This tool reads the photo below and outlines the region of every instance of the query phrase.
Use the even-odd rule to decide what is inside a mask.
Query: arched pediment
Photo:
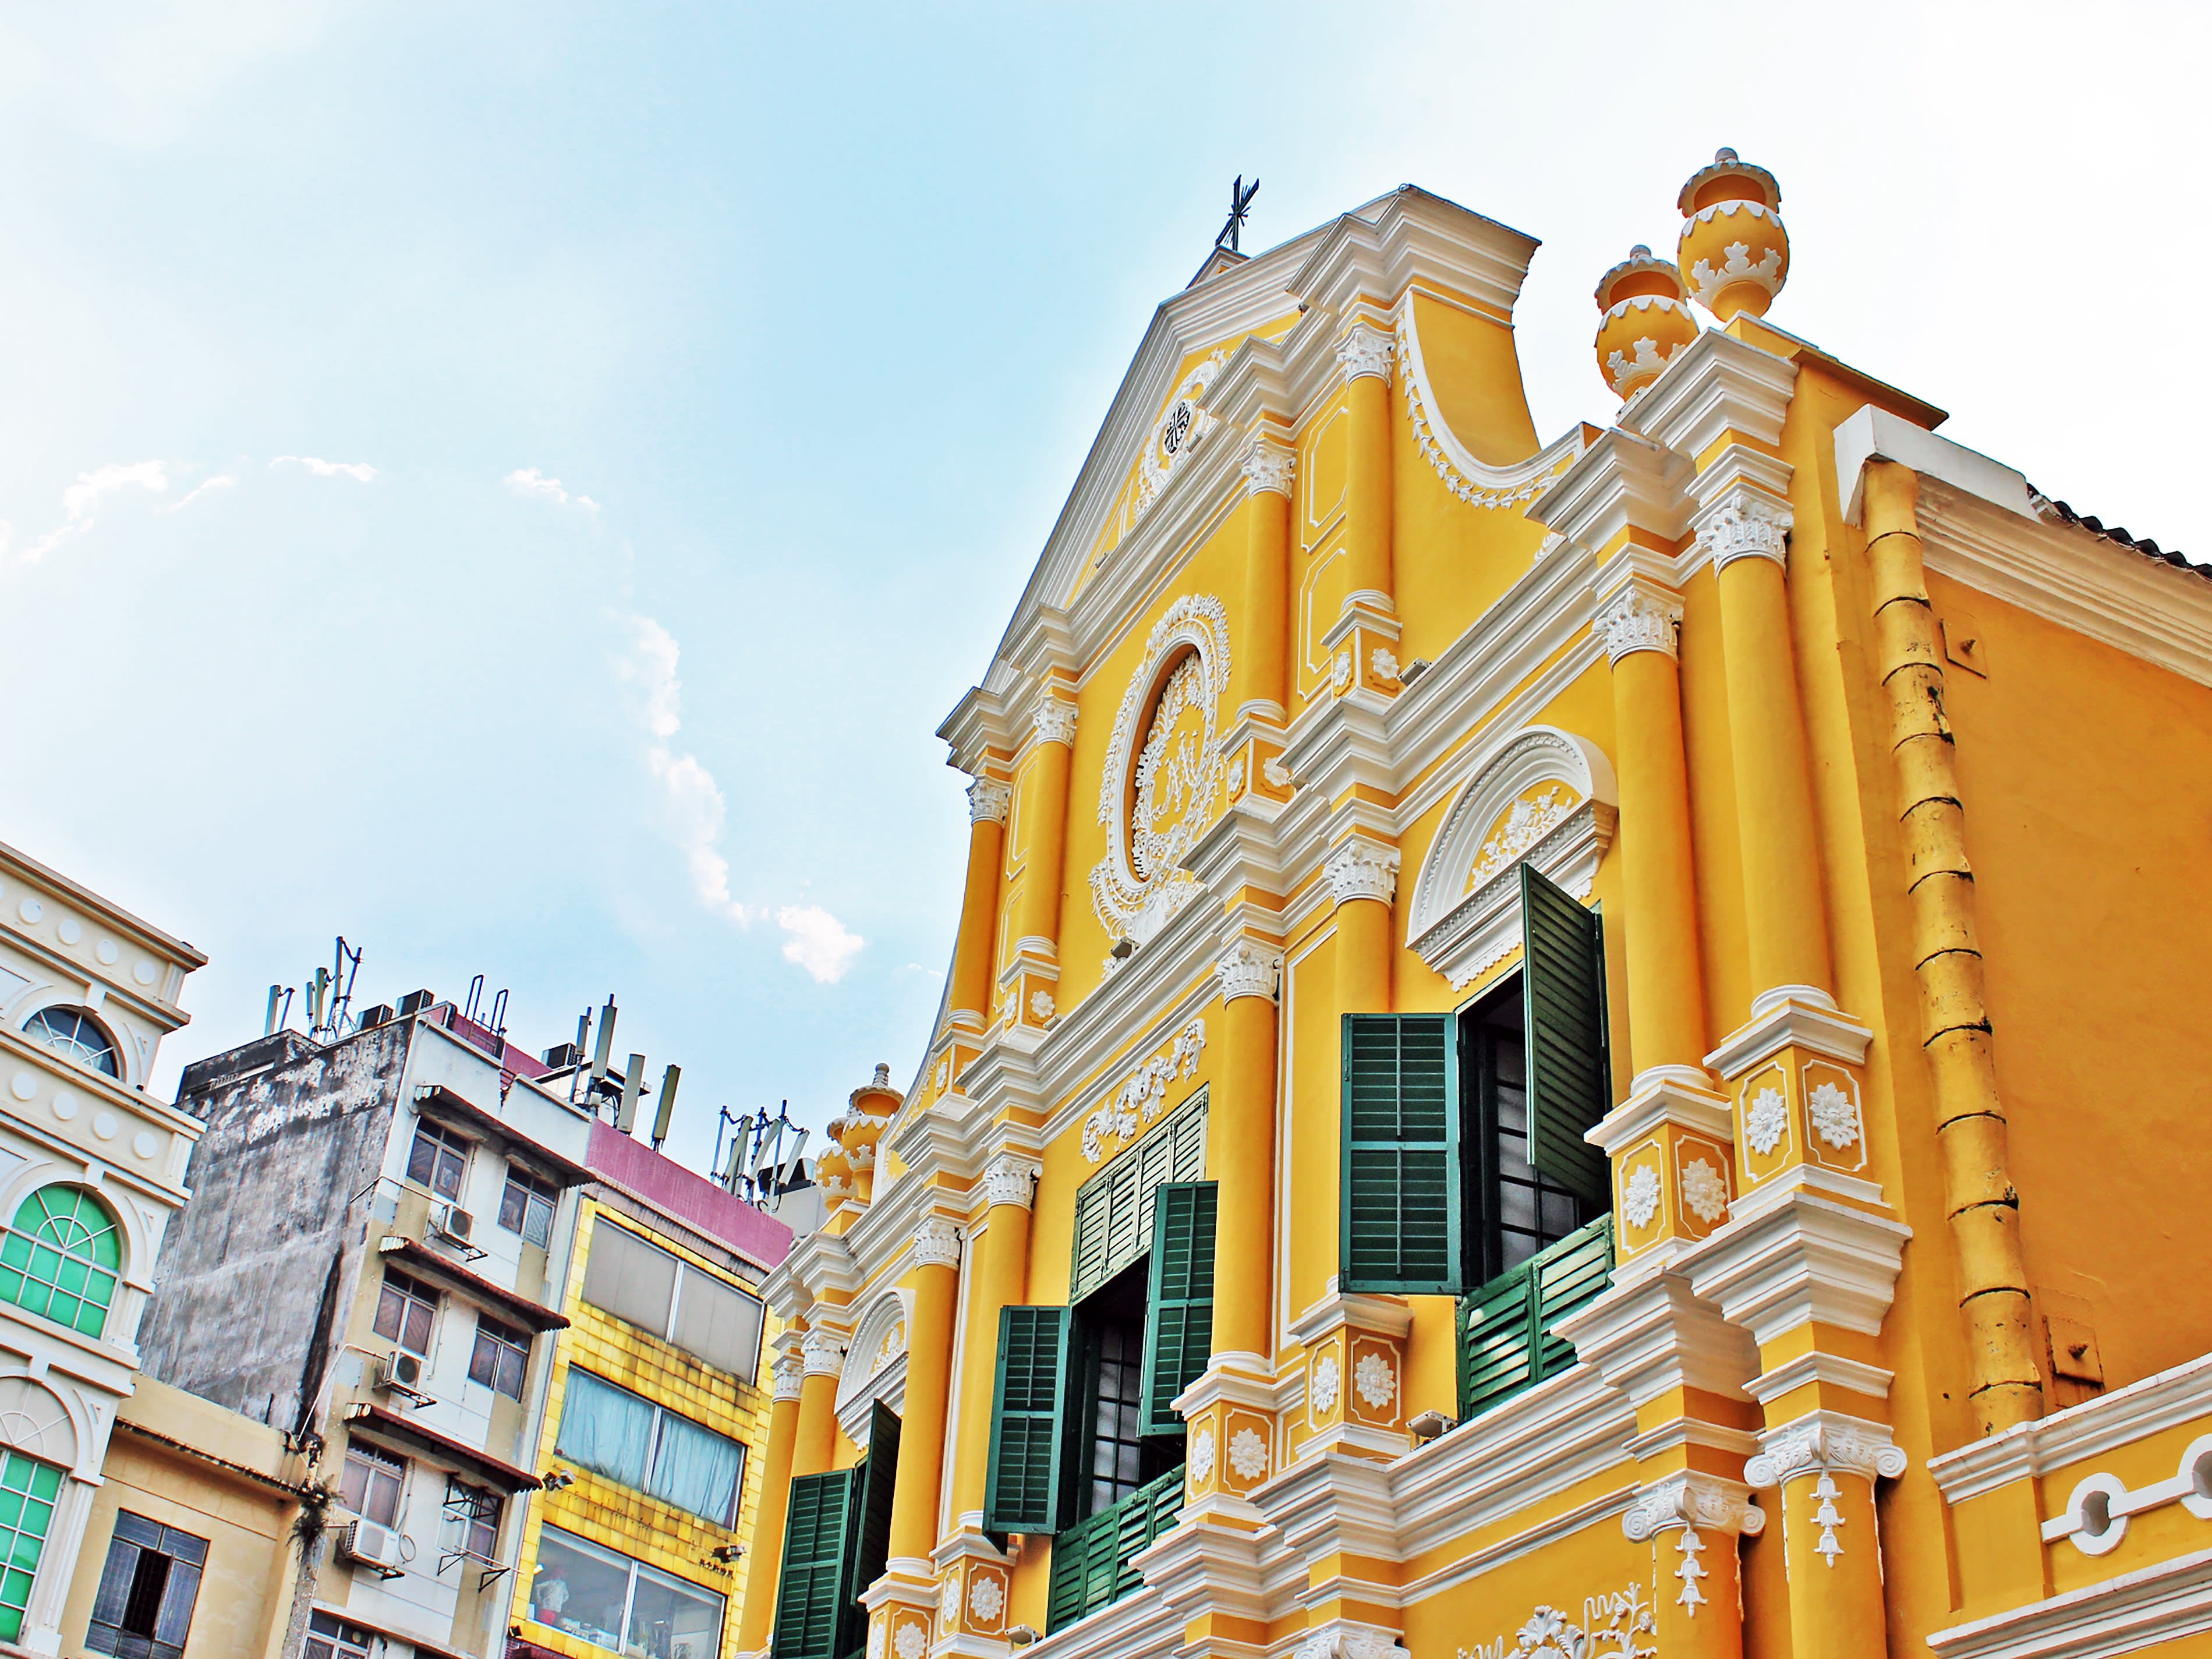
[[[895,1410],[903,1407],[910,1312],[904,1292],[892,1289],[874,1301],[854,1329],[841,1377],[835,1412],[848,1438],[865,1451],[870,1434],[871,1408],[878,1399]]]
[[[65,1469],[76,1469],[80,1438],[71,1414],[64,1401],[52,1389],[27,1375],[0,1376],[0,1444]]]
[[[1516,868],[1523,860],[1579,898],[1586,898],[1617,820],[1617,794],[1612,769],[1603,753],[1586,739],[1554,727],[1534,726],[1512,738],[1478,769],[1449,808],[1422,866],[1409,908],[1407,944],[1431,968],[1462,989],[1522,943]]]

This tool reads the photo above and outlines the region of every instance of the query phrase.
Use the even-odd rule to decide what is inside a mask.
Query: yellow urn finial
[[[1648,246],[1638,245],[1631,249],[1628,258],[1605,272],[1594,295],[1603,317],[1594,343],[1599,366],[1610,388],[1625,401],[1655,379],[1675,353],[1697,337],[1700,326],[1685,302],[1687,295],[1676,265],[1655,257]]]
[[[1681,188],[1677,208],[1686,216],[1678,246],[1678,261],[1699,302],[1725,323],[1741,313],[1763,316],[1786,281],[1790,259],[1788,234],[1778,214],[1781,191],[1771,173],[1741,161],[1732,148],[1717,150],[1713,163],[1693,174]]]

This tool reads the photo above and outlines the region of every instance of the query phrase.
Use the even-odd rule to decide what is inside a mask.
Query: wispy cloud
[[[228,475],[216,475],[205,480],[176,501],[162,510],[170,513],[178,512],[201,495],[210,491],[234,487],[238,480],[234,477]]]
[[[286,455],[276,458],[268,464],[271,469],[289,464],[301,465],[317,477],[347,476],[366,484],[378,475],[378,469],[368,463],[348,463],[334,462],[314,457]]]
[[[505,477],[504,482],[516,495],[544,498],[562,507],[574,507],[595,515],[600,511],[599,504],[587,495],[570,492],[560,479],[545,476],[538,467],[517,469]]]
[[[730,893],[728,861],[719,848],[726,816],[726,800],[711,773],[690,753],[678,754],[672,744],[681,728],[681,687],[678,674],[679,646],[654,618],[630,616],[631,650],[615,660],[618,677],[638,690],[648,740],[646,758],[650,773],[660,788],[672,832],[685,857],[696,895],[703,905],[746,927],[754,918]]]
[[[64,493],[64,523],[33,543],[15,562],[22,565],[35,564],[60,544],[93,527],[101,499],[121,490],[141,489],[155,493],[165,492],[170,487],[164,462],[152,460],[132,464],[112,463],[81,475]]]
[[[849,932],[837,919],[817,904],[800,907],[787,906],[777,909],[776,923],[792,936],[782,947],[785,958],[801,967],[819,983],[834,983],[842,978],[866,943],[861,938]]]

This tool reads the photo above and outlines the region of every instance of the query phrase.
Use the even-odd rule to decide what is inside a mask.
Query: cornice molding
[[[2184,1555],[1997,1614],[1930,1633],[1926,1639],[1937,1659],[2114,1659],[2212,1632],[2212,1549]]]
[[[1959,1504],[2014,1481],[2102,1457],[2124,1446],[2160,1434],[2212,1413],[2212,1353],[2208,1353],[2114,1391],[1927,1460],[1928,1468],[1947,1502]]]
[[[1622,534],[1636,530],[1672,543],[1688,535],[1691,501],[1687,488],[1692,470],[1689,461],[1640,434],[1615,427],[1604,432],[1527,508],[1527,516],[1587,551],[1599,553]]]
[[[1748,1214],[1740,1200],[1734,1218],[1674,1261],[1698,1297],[1717,1304],[1727,1320],[1748,1330],[1762,1349],[1784,1334],[1814,1322],[1873,1337],[1880,1334],[1912,1229],[1899,1221],[1798,1189],[1782,1192],[1776,1200]]]
[[[1684,457],[1698,458],[1731,431],[1767,446],[1778,445],[1796,378],[1796,364],[1719,330],[1708,330],[1674,355],[1657,379],[1631,401],[1623,412],[1620,426]]]

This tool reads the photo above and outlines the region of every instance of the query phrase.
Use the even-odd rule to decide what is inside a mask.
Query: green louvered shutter
[[[857,1650],[865,1644],[866,1615],[858,1599],[882,1574],[886,1567],[902,1421],[900,1416],[879,1401],[872,1403],[868,1449],[865,1460],[854,1472],[858,1480],[856,1542],[852,1553],[845,1599],[845,1623],[840,1639],[839,1652],[847,1655]]]
[[[797,1477],[791,1481],[783,1560],[776,1606],[774,1642],[775,1659],[840,1659],[842,1638],[848,1632],[848,1583],[860,1506],[855,1503],[857,1469]]]
[[[1179,1435],[1185,1427],[1171,1402],[1204,1372],[1211,1353],[1218,1204],[1216,1182],[1163,1183],[1154,1194],[1154,1224],[1149,1267],[1142,1386],[1143,1411],[1139,1431],[1146,1435]]]
[[[1455,1293],[1464,1283],[1466,1215],[1456,1017],[1450,1014],[1347,1014],[1342,1017],[1343,1143],[1340,1202],[1340,1289],[1347,1292]]]
[[[1589,1200],[1603,1202],[1610,1189],[1605,1154],[1583,1139],[1611,1107],[1601,927],[1598,915],[1523,862],[1520,866],[1525,961],[1523,981],[1530,1161],[1543,1176]]]
[[[1057,1529],[1061,1507],[1065,1402],[1070,1394],[1069,1355],[1070,1312],[1066,1308],[1011,1306],[1002,1309],[997,1375],[987,1486],[986,1530],[1000,1534],[1050,1534]]]
[[[1571,1342],[1555,1334],[1552,1327],[1601,1293],[1608,1284],[1613,1263],[1613,1225],[1609,1215],[1589,1224],[1545,1249],[1527,1266],[1534,1280],[1534,1325],[1537,1332],[1536,1374],[1540,1379],[1571,1367],[1576,1358]]]
[[[1461,1419],[1465,1420],[1528,1386],[1535,1378],[1529,1278],[1524,1269],[1515,1269],[1460,1299],[1456,1318]]]
[[[1150,1246],[1153,1224],[1152,1195],[1164,1182],[1195,1181],[1204,1175],[1206,1103],[1202,1092],[1136,1144],[1118,1155],[1078,1191],[1069,1300],[1079,1302],[1143,1255]]]

